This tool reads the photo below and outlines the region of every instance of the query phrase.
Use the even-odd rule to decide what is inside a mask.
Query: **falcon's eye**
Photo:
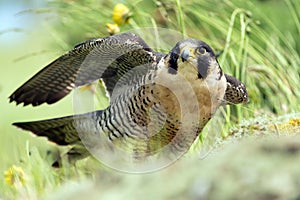
[[[201,55],[199,54],[205,54],[207,50],[205,49],[207,48],[201,47],[197,48],[195,49],[197,50],[195,50],[197,54]]]

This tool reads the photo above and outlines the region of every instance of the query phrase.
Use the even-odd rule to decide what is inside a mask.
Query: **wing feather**
[[[130,33],[124,33],[122,34],[116,35],[98,39],[94,39],[86,41],[75,46],[74,49],[66,53],[48,65],[40,71],[15,91],[9,98],[11,102],[15,101],[17,104],[24,103],[24,106],[31,104],[35,106],[45,103],[51,104],[57,102],[71,92],[76,87],[90,83],[98,79],[103,78],[105,83],[111,88],[115,85],[118,79],[131,69],[137,66],[156,62],[156,55],[160,55],[159,53],[153,52],[149,46],[137,35]]]

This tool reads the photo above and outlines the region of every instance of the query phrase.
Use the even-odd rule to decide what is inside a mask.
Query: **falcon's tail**
[[[79,159],[85,158],[86,156],[90,155],[89,153],[83,144],[78,134],[78,129],[76,128],[76,124],[81,123],[85,123],[89,120],[94,120],[91,119],[89,113],[93,116],[100,114],[103,111],[95,111],[97,112],[88,113],[80,115],[69,116],[65,117],[38,121],[24,122],[19,122],[12,124],[16,126],[25,130],[31,131],[33,133],[38,136],[45,136],[51,141],[59,145],[71,145],[72,147],[67,153],[67,160],[71,163]],[[58,158],[53,164],[52,166],[57,167],[61,166],[61,158]]]
[[[38,136],[45,136],[51,141],[57,144],[62,145],[66,145],[78,142],[80,139],[76,130],[76,128],[74,125],[74,121],[81,116],[74,116],[70,116],[45,120],[26,122],[21,122],[13,123],[13,126],[14,125],[25,130],[31,131],[33,133]]]

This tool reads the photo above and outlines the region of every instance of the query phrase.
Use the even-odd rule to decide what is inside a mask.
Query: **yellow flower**
[[[132,14],[131,13],[129,9],[123,4],[119,3],[120,4],[116,4],[114,8],[112,17],[114,22],[119,26],[124,24],[128,24],[129,22],[129,20]]]
[[[109,35],[113,35],[120,32],[119,26],[117,24],[113,24],[107,23],[106,25],[107,31],[111,34]]]
[[[18,167],[14,165],[4,172],[5,180],[6,183],[17,188],[17,187],[25,184],[24,173],[23,169],[20,167]]]

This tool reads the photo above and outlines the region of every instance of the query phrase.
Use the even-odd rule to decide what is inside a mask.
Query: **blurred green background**
[[[76,180],[70,188],[93,188],[87,180],[81,187],[79,180],[92,176],[94,168],[100,167],[91,161],[91,167],[84,162],[76,168],[68,167],[61,169],[52,169],[50,166],[57,149],[55,145],[50,143],[44,138],[36,138],[31,134],[13,127],[12,123],[18,121],[28,121],[56,117],[73,114],[72,95],[68,96],[54,105],[44,105],[34,108],[30,106],[24,107],[9,103],[8,96],[23,83],[44,66],[80,42],[91,38],[107,36],[106,23],[113,23],[112,14],[114,6],[118,3],[122,3],[127,6],[132,14],[129,24],[120,26],[121,32],[144,27],[160,27],[178,31],[192,37],[206,41],[219,55],[219,62],[224,71],[241,79],[247,86],[251,100],[250,104],[231,107],[225,107],[220,113],[223,132],[219,134],[223,139],[232,134],[229,129],[236,126],[243,132],[245,126],[239,126],[239,124],[251,119],[264,116],[261,121],[269,121],[274,118],[300,112],[300,87],[299,83],[300,69],[300,39],[300,4],[298,0],[258,0],[246,2],[241,0],[228,1],[224,0],[204,1],[200,0],[182,1],[177,0],[157,1],[153,0],[139,1],[111,1],[89,0],[76,1],[68,0],[58,1],[18,0],[14,1],[2,0],[0,4],[0,70],[0,115],[0,154],[1,158],[0,165],[0,199],[18,198],[37,199],[50,193],[68,180]],[[17,190],[4,181],[4,172],[14,164],[21,166],[27,175],[27,183],[22,190]],[[113,188],[114,183],[120,187],[120,178],[126,180],[129,175],[123,176],[104,167],[100,180],[107,181]],[[187,160],[187,164],[179,164],[178,168],[174,167],[161,173],[167,177],[177,170],[182,170],[192,162]],[[134,178],[133,185],[128,189],[128,193],[146,179],[140,178]],[[107,198],[118,198],[111,187]],[[181,177],[176,180],[182,183],[190,183],[191,178],[187,179]],[[187,178],[198,172],[192,168],[190,173],[186,173]],[[67,185],[59,194],[70,192]],[[209,138],[209,131],[205,131],[202,139]],[[187,192],[182,188],[180,197],[184,198]],[[155,187],[155,181],[149,183],[148,188]],[[167,193],[166,197],[171,198],[172,194]],[[190,165],[198,165],[196,160]],[[299,129],[298,124],[292,132]],[[162,198],[158,193],[155,197]],[[207,169],[212,166],[206,164]],[[223,192],[230,191],[223,188]],[[174,190],[174,197],[178,194]],[[100,181],[100,185],[106,185]],[[123,187],[127,185],[125,180]]]

